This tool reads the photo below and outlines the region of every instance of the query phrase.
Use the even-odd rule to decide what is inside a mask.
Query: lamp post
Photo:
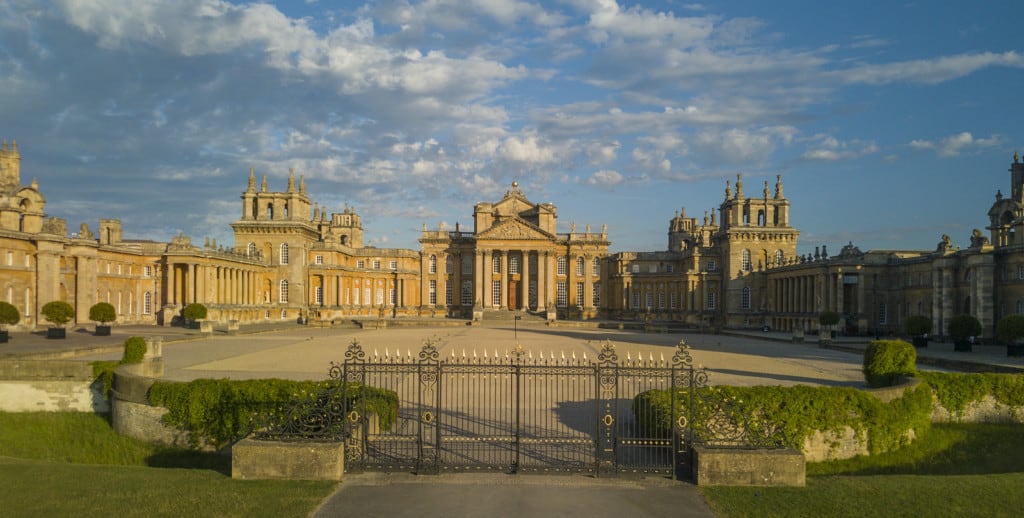
[[[519,315],[515,315],[514,318],[514,337],[517,344],[518,344],[517,329],[518,325],[518,321],[522,319],[523,318]]]

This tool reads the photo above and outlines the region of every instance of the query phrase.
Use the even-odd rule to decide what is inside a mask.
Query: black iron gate
[[[385,350],[383,357],[375,351],[371,358],[356,341],[346,350],[344,362],[331,368],[345,384],[346,471],[376,470],[427,473],[468,471],[541,472],[583,472],[597,475],[630,472],[689,477],[692,453],[694,389],[706,385],[706,371],[694,368],[686,343],[681,341],[670,358],[619,358],[612,343],[604,342],[596,359],[551,352],[534,355],[518,349],[499,355],[498,351],[452,353],[443,359],[434,344],[428,341],[417,354]],[[633,407],[636,395],[656,389],[664,390],[671,401],[672,416],[644,415],[643,406]],[[398,404],[377,404],[384,393]],[[668,417],[669,426],[656,426],[654,421]]]

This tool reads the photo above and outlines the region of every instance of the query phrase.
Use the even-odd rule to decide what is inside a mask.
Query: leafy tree
[[[91,306],[89,313],[89,319],[101,323],[106,323],[116,321],[116,311],[113,305],[106,302],[100,302]]]
[[[17,324],[20,320],[20,314],[16,306],[6,302],[0,302],[0,329],[6,329],[6,326]]]
[[[74,318],[75,312],[74,308],[65,301],[50,301],[41,308],[41,312],[46,319],[57,326],[62,326]]]
[[[930,332],[932,327],[932,323],[931,319],[923,315],[915,315],[908,317],[905,321],[905,331],[912,336],[920,336]]]

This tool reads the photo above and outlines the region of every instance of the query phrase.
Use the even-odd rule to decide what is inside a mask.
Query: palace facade
[[[547,318],[673,321],[703,328],[817,329],[817,314],[833,310],[841,316],[840,328],[850,333],[900,333],[905,317],[922,313],[934,321],[933,334],[941,335],[949,318],[965,312],[980,319],[989,337],[999,317],[1024,311],[1024,165],[1015,154],[1011,167],[1009,197],[997,192],[988,215],[988,232],[974,230],[968,248],[956,248],[945,235],[934,250],[860,250],[850,242],[833,256],[824,245],[803,256],[796,254],[799,231],[792,226],[781,176],[748,197],[742,176],[727,182],[722,203],[700,218],[688,217],[684,208],[669,220],[665,251],[611,252],[606,224],[558,233],[557,208],[549,203],[533,203],[515,182],[500,200],[473,206],[473,229],[422,228],[419,250],[365,246],[361,216],[351,206],[333,214],[310,199],[303,177],[290,172],[284,191],[273,191],[250,170],[239,217],[232,225],[235,243],[225,247],[207,239],[201,246],[182,234],[167,242],[123,239],[120,220],[100,219],[95,233],[84,223],[70,233],[65,220],[45,214],[45,199],[36,182],[22,186],[17,143],[0,146],[0,299],[14,304],[22,314],[21,330],[46,326],[39,309],[50,300],[65,300],[76,308],[75,325],[87,325],[89,308],[100,301],[115,305],[120,323],[173,325],[184,306],[195,301],[207,306],[211,320],[255,322],[285,319],[434,318],[488,319],[512,312]]]

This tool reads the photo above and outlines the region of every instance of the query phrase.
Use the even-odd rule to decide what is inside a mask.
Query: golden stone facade
[[[990,337],[1000,316],[1024,312],[1024,164],[1014,155],[1009,197],[999,192],[988,214],[988,235],[975,229],[966,248],[956,248],[945,235],[934,250],[860,250],[851,243],[832,257],[824,246],[802,257],[796,254],[799,231],[791,226],[781,176],[752,197],[745,194],[742,176],[727,184],[720,206],[699,218],[686,217],[685,209],[669,220],[666,251],[609,252],[607,225],[557,232],[557,208],[551,203],[532,203],[516,183],[496,202],[480,202],[473,207],[473,229],[422,228],[419,250],[364,246],[361,216],[351,207],[334,214],[310,200],[303,177],[290,173],[284,191],[273,191],[250,170],[240,218],[232,224],[235,244],[227,247],[208,240],[200,247],[181,234],[168,243],[123,239],[120,220],[102,219],[95,235],[85,223],[69,234],[65,220],[48,216],[37,183],[21,185],[19,147],[4,141],[0,150],[0,299],[14,304],[22,313],[21,329],[41,328],[39,310],[47,301],[64,300],[76,307],[76,325],[88,324],[88,308],[101,301],[115,305],[120,323],[172,325],[186,304],[199,301],[208,307],[210,320],[256,322],[285,319],[432,318],[488,319],[510,314],[535,314],[546,319],[600,319],[674,321],[705,328],[817,329],[817,314],[833,310],[841,316],[840,330],[852,333],[899,333],[907,315],[929,315],[939,336],[952,316],[966,312],[979,318]]]

